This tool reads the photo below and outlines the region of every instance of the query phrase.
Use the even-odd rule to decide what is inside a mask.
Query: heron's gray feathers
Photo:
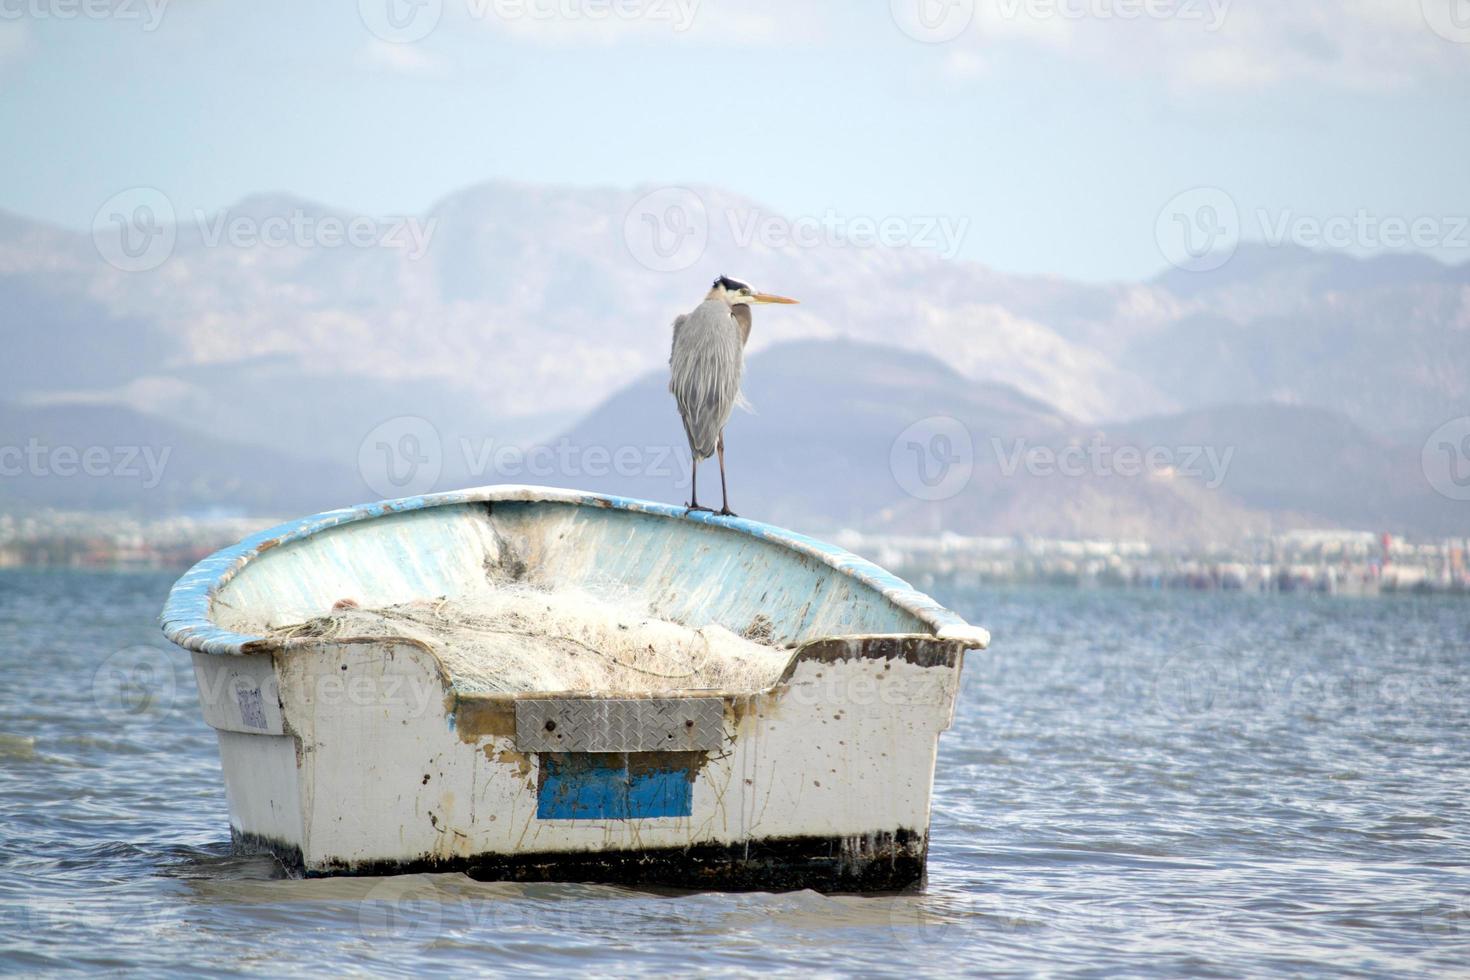
[[[670,361],[671,369],[674,361],[674,353],[677,349],[679,344],[679,337],[681,328],[688,318],[688,314],[679,314],[673,322],[673,345],[671,350]],[[671,375],[669,389],[672,393],[674,390],[673,374],[671,370]]]
[[[670,360],[671,372],[670,389],[675,397],[692,451],[698,459],[708,458],[715,453],[721,433],[740,397],[740,385],[743,368],[743,354],[740,330],[729,306],[719,299],[703,303],[689,314],[676,319]]]
[[[741,304],[732,307],[731,312],[740,332],[740,340],[742,349],[747,345],[753,324],[752,308],[748,305]]]
[[[739,330],[742,350],[748,343],[753,324],[752,308],[748,305],[741,304],[731,307],[731,314]],[[752,413],[756,412],[754,406],[748,401],[742,392],[737,392],[736,408]]]

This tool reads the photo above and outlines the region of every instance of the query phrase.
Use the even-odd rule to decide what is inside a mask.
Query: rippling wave
[[[293,881],[270,858],[233,854],[213,733],[200,721],[188,659],[162,642],[154,624],[168,575],[6,571],[0,583],[0,972],[103,970],[189,975],[204,971],[275,975],[613,971],[620,974],[879,971],[916,975],[986,972],[1176,975],[1453,973],[1470,964],[1470,837],[1464,798],[1470,786],[1470,602],[1408,597],[1380,600],[1013,589],[958,592],[939,597],[994,631],[994,649],[969,655],[955,727],[940,742],[928,889],[908,895],[696,894],[587,885],[482,883],[457,875]],[[149,665],[148,690],[130,690],[109,664]]]

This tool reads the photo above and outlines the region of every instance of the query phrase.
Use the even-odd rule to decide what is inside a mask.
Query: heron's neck
[[[753,324],[752,310],[751,306],[744,304],[731,306],[731,313],[736,322],[740,335],[742,347],[747,344]]]

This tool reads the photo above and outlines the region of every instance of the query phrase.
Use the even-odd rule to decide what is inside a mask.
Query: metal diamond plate
[[[516,701],[516,750],[523,752],[615,752],[706,751],[720,748],[724,740],[724,704],[720,698],[682,698],[678,699],[528,699]]]

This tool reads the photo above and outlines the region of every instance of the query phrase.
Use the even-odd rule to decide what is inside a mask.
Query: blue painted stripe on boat
[[[571,504],[593,508],[623,510],[704,524],[741,533],[808,555],[878,591],[939,633],[946,629],[968,629],[970,624],[897,576],[841,548],[795,532],[754,521],[702,512],[689,513],[681,506],[565,489],[519,486],[497,486],[369,503],[322,513],[261,531],[200,561],[175,582],[159,619],[167,638],[186,649],[215,654],[240,654],[245,645],[262,639],[221,629],[209,618],[211,598],[245,565],[268,548],[283,546],[331,528],[393,514],[468,503],[503,502]]]
[[[672,760],[665,766],[643,767],[631,772],[627,755],[562,754],[543,754],[539,756],[540,770],[537,804],[537,818],[543,820],[611,819],[617,820],[692,816],[692,784],[688,765],[680,760]]]

